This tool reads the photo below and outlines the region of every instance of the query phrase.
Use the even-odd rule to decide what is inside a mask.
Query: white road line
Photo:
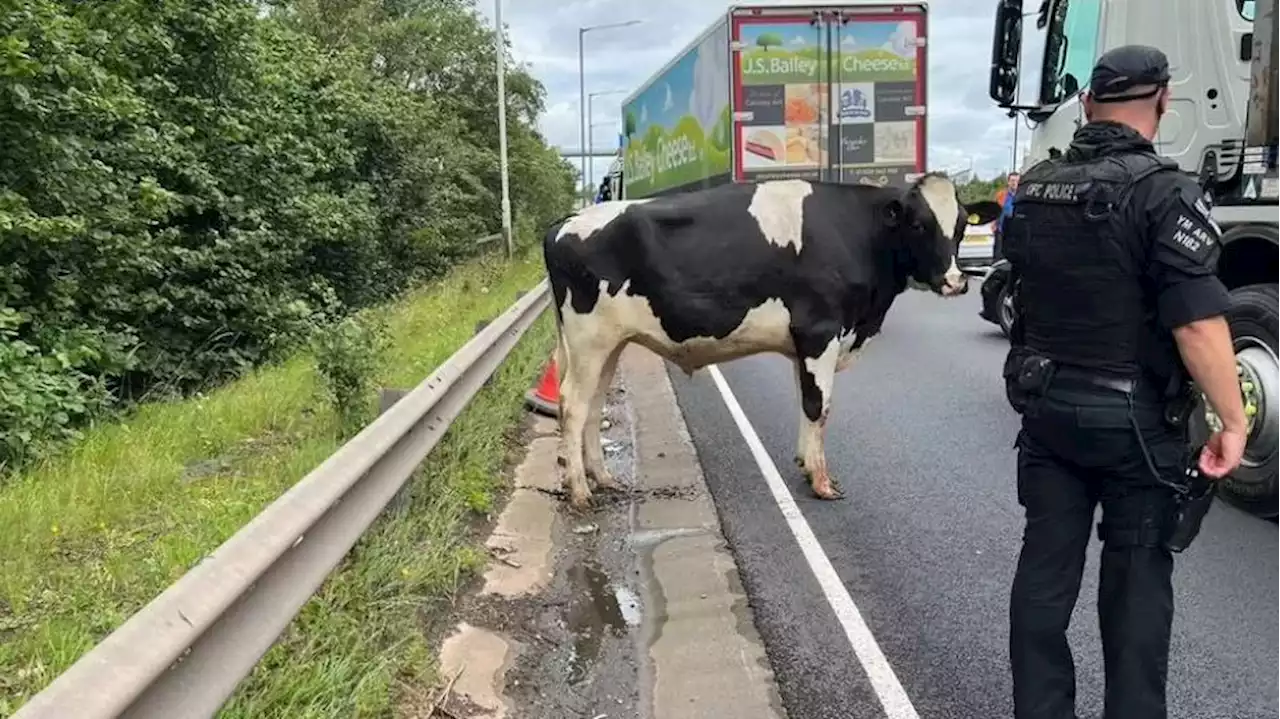
[[[860,613],[787,488],[778,470],[718,367],[713,365],[707,369],[765,478],[774,498],[828,602],[844,630],[846,637],[864,669],[888,719],[919,719],[917,712],[863,619]]]

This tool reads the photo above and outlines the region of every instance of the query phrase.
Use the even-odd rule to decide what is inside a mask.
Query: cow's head
[[[930,290],[945,297],[963,294],[968,291],[968,278],[957,266],[957,252],[966,226],[987,224],[999,218],[1001,206],[993,201],[980,201],[966,205],[960,201],[955,185],[944,175],[928,173],[904,190],[900,197],[887,203],[885,212],[890,231],[908,259],[908,284],[915,289]]]

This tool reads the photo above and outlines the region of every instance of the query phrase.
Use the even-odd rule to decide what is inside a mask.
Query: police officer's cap
[[[1156,94],[1170,80],[1168,59],[1162,51],[1154,47],[1142,45],[1126,45],[1109,50],[1099,58],[1092,71],[1090,79],[1090,93],[1096,102],[1113,103],[1148,98]],[[1156,85],[1154,90],[1133,94],[1126,94],[1132,87]]]

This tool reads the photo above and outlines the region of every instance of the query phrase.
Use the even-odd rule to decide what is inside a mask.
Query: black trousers
[[[1166,684],[1171,624],[1174,610],[1171,579],[1173,556],[1159,545],[1173,519],[1175,492],[1155,480],[1153,468],[1166,480],[1178,482],[1189,452],[1183,435],[1166,426],[1158,400],[1134,401],[1116,391],[1091,387],[1055,387],[1028,407],[1018,439],[1017,494],[1027,520],[1011,596],[1010,654],[1016,719],[1072,719],[1075,715],[1075,669],[1066,634],[1079,589],[1096,506],[1101,505],[1102,515],[1097,530],[1103,546],[1097,607],[1105,664],[1105,719],[1166,719]],[[1141,429],[1146,456],[1131,417]]]

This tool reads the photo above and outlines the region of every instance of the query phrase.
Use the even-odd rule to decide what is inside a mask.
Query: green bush
[[[109,396],[101,377],[113,368],[102,363],[121,355],[119,348],[111,345],[111,338],[89,330],[72,330],[45,342],[45,349],[21,339],[18,331],[24,322],[20,314],[8,308],[0,308],[0,470],[21,463],[25,458],[42,456],[58,442],[79,437],[76,427],[109,407]]]
[[[298,347],[319,327],[437,276],[477,251],[473,240],[499,226],[495,61],[492,35],[468,0],[345,1],[157,0],[13,0],[0,8],[0,314],[4,319],[0,370],[0,463],[36,458],[101,413],[161,391],[186,392],[218,384]],[[508,76],[512,209],[521,227],[537,227],[569,208],[573,193],[573,171],[534,129],[544,91],[523,69],[512,66]]]
[[[371,409],[376,396],[376,381],[383,356],[389,342],[384,324],[373,317],[352,315],[317,332],[314,343],[314,350],[319,373],[328,396],[340,421],[341,436],[345,439],[359,432],[371,417]]]

